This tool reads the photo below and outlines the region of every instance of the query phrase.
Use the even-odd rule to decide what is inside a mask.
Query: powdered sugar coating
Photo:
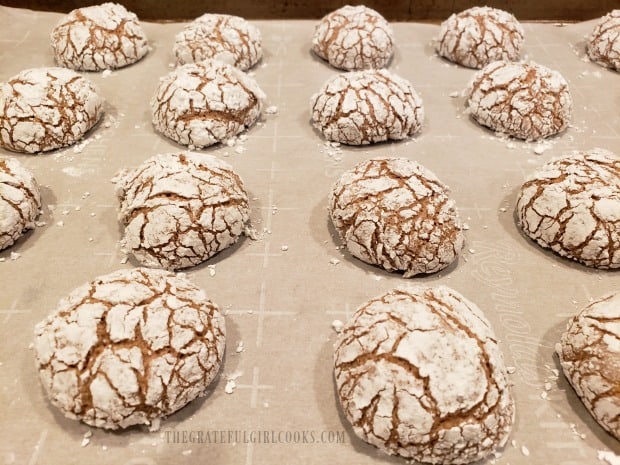
[[[330,216],[336,230],[351,254],[365,262],[380,266],[389,271],[399,270],[404,272],[404,278],[423,273],[433,273],[450,265],[458,256],[464,244],[464,236],[455,203],[450,197],[449,189],[431,172],[416,162],[403,158],[376,158],[360,163],[342,175],[330,191],[328,208]]]
[[[620,71],[620,9],[615,9],[600,19],[587,40],[586,46],[587,54],[591,60],[605,67],[618,71]]]
[[[588,410],[600,425],[620,441],[620,395],[618,388],[620,380],[620,292],[616,291],[595,300],[570,320],[556,348],[564,374]]]
[[[171,139],[181,144],[201,148],[227,140],[252,126],[260,115],[265,95],[254,80],[238,69],[228,64],[215,60],[206,60],[199,63],[191,63],[179,67],[160,80],[156,93],[151,102],[154,128]]]
[[[205,293],[183,276],[160,270],[141,268],[120,270],[100,277],[77,288],[61,301],[55,311],[35,326],[34,349],[41,382],[51,402],[67,417],[80,420],[92,426],[113,429],[142,424],[157,426],[157,420],[180,409],[197,397],[202,395],[219,370],[225,348],[225,322],[217,306],[206,298]]]
[[[117,192],[121,203],[119,218],[126,230],[121,244],[126,251],[134,255],[142,265],[173,270],[189,267],[202,262],[237,242],[249,220],[249,207],[247,194],[241,179],[228,164],[211,155],[192,153],[159,154],[148,159],[134,170],[123,172],[116,178]]]
[[[521,25],[512,14],[499,9],[487,7],[473,7],[451,16],[441,24],[439,35],[436,46],[438,54],[450,60],[463,66],[479,69],[494,61],[502,60],[515,61],[519,59],[524,38],[524,31]]]
[[[345,325],[335,344],[335,376],[338,398],[346,417],[359,437],[387,453],[426,463],[449,464],[469,463],[484,458],[506,443],[514,420],[515,406],[507,381],[503,358],[491,326],[478,307],[450,288],[439,286],[392,290],[363,304]]]
[[[33,174],[14,158],[0,159],[0,251],[14,244],[17,239],[23,235],[25,231],[35,227],[35,220],[39,213],[41,202],[39,186]]]
[[[45,152],[71,145],[78,141],[98,122],[102,115],[104,100],[99,96],[95,87],[89,80],[68,69],[52,67],[54,68],[34,68],[25,70],[12,77],[0,86],[0,145],[6,149],[18,152],[31,153]]]
[[[229,15],[207,13],[195,19],[176,35],[173,50],[178,64],[194,63],[207,59],[216,59],[235,66],[244,71],[254,66],[262,57],[262,37],[259,29],[241,17]]]
[[[312,43],[312,49],[318,56],[327,61],[333,67],[346,70],[376,69],[386,67],[392,56],[394,40],[391,26],[378,12],[362,5],[354,6],[347,5],[330,13],[321,19],[316,27]]]
[[[566,81],[560,73],[533,62],[507,62],[500,61],[491,63],[475,74],[469,85],[467,105],[469,113],[478,123],[495,131],[526,140],[537,140],[557,134],[564,130],[570,122],[572,111],[572,98]]]
[[[544,248],[549,248],[560,255],[577,261],[591,267],[604,269],[620,268],[620,158],[607,150],[593,149],[585,152],[576,152],[564,157],[555,158],[546,163],[531,175],[520,188],[516,208],[516,212],[518,224],[526,234]]]
[[[408,81],[386,70],[365,70],[363,71],[343,73],[330,78],[311,99],[311,113],[314,126],[324,135],[327,140],[353,145],[367,144],[389,140],[401,140],[417,133],[421,128],[424,118],[423,101]]]
[[[77,70],[92,71],[97,71],[120,68],[137,62],[148,53],[148,40],[135,14],[126,10],[124,6],[114,3],[103,3],[103,4],[75,9],[61,19],[51,33],[51,43],[56,60],[62,66]]]

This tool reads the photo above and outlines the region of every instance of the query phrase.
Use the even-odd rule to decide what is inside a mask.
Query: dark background
[[[577,21],[597,18],[616,8],[620,8],[620,0],[484,0],[480,1],[462,0],[366,0],[363,4],[377,10],[390,21],[442,21],[452,13],[474,6],[488,5],[512,12],[518,19],[525,20]],[[153,0],[118,0],[128,9],[137,14],[140,19],[149,20],[169,20],[192,19],[206,12],[234,14],[250,19],[309,19],[318,18],[347,3],[346,1],[326,0]],[[49,11],[68,12],[75,8],[102,3],[105,1],[70,0],[0,0],[1,5]],[[361,2],[349,2],[356,5]]]

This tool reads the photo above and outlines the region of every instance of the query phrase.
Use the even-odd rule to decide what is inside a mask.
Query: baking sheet
[[[107,100],[105,117],[80,145],[42,155],[22,155],[0,150],[0,156],[14,156],[33,171],[43,190],[42,224],[0,255],[0,461],[5,464],[106,463],[132,464],[197,463],[265,464],[295,461],[301,463],[405,463],[402,459],[389,457],[357,439],[338,410],[332,377],[333,320],[346,320],[362,302],[402,284],[446,284],[477,303],[491,321],[501,342],[517,406],[517,418],[508,446],[484,463],[510,464],[549,463],[560,465],[601,463],[620,452],[620,444],[594,422],[558,370],[553,348],[568,319],[593,298],[620,287],[619,273],[592,270],[542,250],[518,232],[513,215],[516,192],[525,175],[550,158],[577,149],[600,147],[620,153],[620,75],[584,60],[584,39],[594,22],[567,25],[526,23],[525,56],[560,72],[568,79],[574,102],[573,124],[564,134],[540,144],[500,138],[476,125],[464,113],[464,99],[459,95],[474,72],[435,57],[431,43],[438,25],[394,23],[397,49],[389,69],[410,80],[423,99],[427,118],[420,136],[407,141],[362,147],[333,147],[325,143],[309,122],[309,98],[335,71],[308,52],[315,21],[293,21],[255,21],[263,35],[265,58],[251,73],[268,96],[266,107],[275,107],[234,146],[221,145],[203,150],[229,162],[242,177],[250,194],[256,240],[247,239],[187,273],[227,315],[227,351],[221,374],[205,396],[163,421],[158,433],[139,428],[110,433],[67,419],[48,403],[38,381],[31,347],[33,326],[75,287],[102,274],[137,264],[120,252],[116,197],[110,180],[121,167],[133,167],[152,155],[183,149],[153,131],[148,103],[160,77],[172,70],[172,40],[183,24],[142,23],[153,47],[144,61],[111,73],[87,73]],[[343,171],[372,156],[404,156],[421,162],[450,187],[468,229],[464,253],[457,263],[436,275],[408,279],[359,262],[341,249],[326,212],[328,190]],[[61,15],[0,7],[0,82],[28,67],[54,66],[48,35]]]

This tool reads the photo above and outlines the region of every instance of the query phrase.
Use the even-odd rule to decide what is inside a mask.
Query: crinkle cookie
[[[189,267],[200,263],[235,243],[244,231],[250,215],[247,194],[242,181],[230,165],[210,155],[194,153],[159,154],[150,158],[133,170],[122,172],[115,178],[120,205],[119,218],[125,229],[121,245],[125,251],[132,254],[142,265],[173,270]]]
[[[216,60],[206,60],[199,63],[191,63],[179,67],[161,79],[155,95],[151,101],[154,128],[165,136],[181,144],[196,148],[201,148],[230,139],[253,125],[260,116],[265,95],[253,79],[233,66]]]
[[[90,81],[71,70],[53,67],[27,69],[12,77],[0,86],[0,146],[16,152],[35,153],[48,151],[71,145],[78,141],[98,122],[102,115],[104,101]]]
[[[537,140],[557,134],[564,130],[570,122],[572,110],[572,98],[566,81],[560,73],[532,62],[509,62],[499,61],[491,63],[475,74],[468,88],[468,111],[478,123],[494,131],[529,141]]]
[[[478,307],[450,288],[439,286],[407,289],[394,289],[363,304],[345,325],[335,344],[334,369],[338,398],[345,416],[359,437],[389,454],[432,464],[464,464],[483,459],[505,444],[514,422],[515,406],[509,387],[502,354],[490,324]]]
[[[546,163],[532,174],[520,188],[516,206],[516,214],[519,227],[542,247],[550,249],[562,256],[572,259],[591,267],[605,269],[620,268],[620,158],[611,152],[600,149],[594,149],[584,152],[576,152],[567,156],[553,159]]]
[[[367,263],[380,266],[389,271],[403,271],[405,278],[424,273],[433,273],[450,265],[458,256],[464,244],[464,236],[455,203],[451,198],[449,190],[434,174],[416,162],[403,158],[375,158],[360,163],[342,175],[330,191],[328,209],[335,229],[352,255]]]
[[[365,70],[363,71],[343,73],[330,78],[311,99],[311,113],[314,126],[329,140],[351,145],[359,145],[391,140],[401,140],[417,133],[421,128],[424,118],[423,101],[408,81],[386,70]]]
[[[587,409],[601,426],[620,441],[620,393],[617,388],[620,384],[620,347],[618,343],[620,339],[620,291],[606,295],[594,301],[570,320],[556,348],[564,374]]]
[[[14,244],[16,240],[24,234],[26,230],[35,228],[35,220],[39,213],[41,202],[39,186],[32,173],[17,160],[13,158],[0,159],[0,251]]]
[[[51,33],[51,43],[56,60],[62,66],[77,70],[92,71],[120,68],[137,62],[147,54],[148,50],[147,38],[135,14],[126,10],[124,6],[114,3],[103,3],[103,4],[75,9],[61,19]]]
[[[524,31],[521,25],[512,14],[499,9],[487,7],[474,7],[452,15],[441,24],[439,35],[436,46],[437,52],[443,57],[451,61],[466,67],[479,69],[494,61],[502,60],[511,61],[519,60],[524,37]]]
[[[241,17],[221,14],[211,14],[207,13],[199,17],[190,23],[180,32],[176,36],[173,51],[178,64],[194,63],[207,59],[216,59],[235,66],[244,71],[254,66],[262,58],[262,37],[259,29]]]
[[[223,357],[225,344],[225,322],[217,306],[206,298],[205,293],[185,277],[161,270],[142,268],[121,270],[100,277],[75,289],[60,302],[56,310],[35,326],[34,349],[41,382],[52,404],[61,410],[66,417],[79,420],[89,425],[109,429],[115,429],[144,424],[156,430],[160,419],[177,411],[197,397],[204,395],[206,389],[217,374]]]
[[[620,9],[616,9],[601,18],[588,38],[586,45],[587,54],[591,60],[605,67],[620,71]]]
[[[312,50],[321,58],[327,61],[333,67],[346,70],[376,69],[386,67],[392,56],[394,41],[392,28],[385,18],[376,11],[362,5],[356,6],[347,5],[330,13],[321,19],[316,27],[312,43]]]

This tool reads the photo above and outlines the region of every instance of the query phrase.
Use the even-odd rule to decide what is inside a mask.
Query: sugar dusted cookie
[[[502,60],[513,61],[519,60],[524,37],[524,31],[521,25],[512,14],[499,9],[487,7],[472,7],[450,17],[441,24],[439,35],[436,46],[439,55],[451,61],[466,67],[479,69],[494,61]]]
[[[403,158],[375,158],[360,163],[342,175],[330,191],[328,209],[335,229],[351,254],[364,262],[380,266],[389,271],[403,271],[406,278],[419,274],[436,272],[450,265],[458,256],[464,244],[464,236],[455,203],[451,198],[449,190],[434,174],[416,162]]]
[[[206,298],[205,294],[185,277],[161,270],[141,268],[120,270],[100,277],[75,289],[59,303],[57,309],[35,327],[34,349],[41,382],[50,402],[66,416],[96,427],[115,429],[144,424],[157,430],[160,419],[173,413],[203,394],[218,372],[223,357],[225,344],[225,322],[217,306]]]
[[[525,234],[545,248],[549,248],[560,255],[594,268],[609,269],[620,268],[620,158],[611,152],[600,149],[594,149],[583,152],[576,152],[564,157],[555,158],[546,163],[528,177],[519,190],[516,208],[516,213],[518,224]]]
[[[357,6],[347,5],[332,12],[322,18],[316,26],[311,49],[320,57],[336,68],[346,70],[378,69],[387,66],[393,54],[394,41],[392,28],[382,15],[374,10],[361,5]]]
[[[440,286],[393,290],[363,303],[345,325],[335,344],[334,371],[338,398],[345,416],[358,436],[386,453],[425,463],[442,464],[464,464],[484,459],[506,443],[514,421],[515,406],[509,387],[502,354],[490,324],[477,306],[452,289]]]
[[[494,131],[529,141],[542,139],[562,132],[569,125],[572,112],[572,98],[566,81],[560,73],[532,62],[508,62],[498,61],[489,64],[475,74],[469,85],[467,103],[469,113],[478,123]]]
[[[69,69],[52,67],[27,69],[10,78],[0,85],[0,146],[15,152],[36,153],[48,151],[68,146],[80,140],[99,120],[103,113],[104,100],[98,93],[94,85],[87,79]]]
[[[618,71],[620,71],[620,9],[616,9],[607,14],[598,21],[594,29],[588,38],[586,46],[588,56],[593,61],[605,67]]]
[[[51,43],[55,57],[59,65],[77,70],[90,71],[98,71],[119,68],[135,63],[145,56],[148,51],[148,44],[146,36],[135,14],[126,10],[124,6],[114,3],[103,3],[103,4],[75,9],[61,19],[51,33]]]
[[[121,244],[126,252],[132,254],[142,265],[174,270],[197,265],[235,243],[244,231],[250,215],[247,193],[241,179],[228,164],[211,155],[191,153],[158,154],[148,159],[135,169],[122,172],[115,178],[120,204],[119,218],[125,229]]]
[[[34,228],[36,219],[39,213],[41,202],[39,186],[32,173],[21,164],[16,158],[0,158],[0,251],[14,244],[16,240],[24,234],[26,230]]]
[[[221,14],[212,14],[208,13],[199,17],[190,23],[180,32],[176,35],[173,51],[178,64],[194,63],[207,59],[216,59],[235,66],[244,71],[254,66],[262,58],[262,37],[259,29],[241,17]]]
[[[253,125],[260,116],[265,95],[253,79],[233,66],[216,60],[206,60],[199,63],[191,63],[179,67],[160,80],[158,88],[151,102],[154,128],[165,136],[181,144],[196,148],[201,148],[230,139]]]
[[[408,81],[386,70],[365,70],[363,71],[343,73],[330,78],[311,99],[311,113],[314,126],[324,135],[327,140],[352,145],[359,145],[391,140],[401,140],[413,135],[420,130],[424,119],[423,101]]]
[[[620,292],[614,292],[595,300],[570,320],[556,348],[564,374],[587,409],[601,426],[620,441],[620,393],[618,389],[620,382],[620,348],[618,344],[620,337]]]

